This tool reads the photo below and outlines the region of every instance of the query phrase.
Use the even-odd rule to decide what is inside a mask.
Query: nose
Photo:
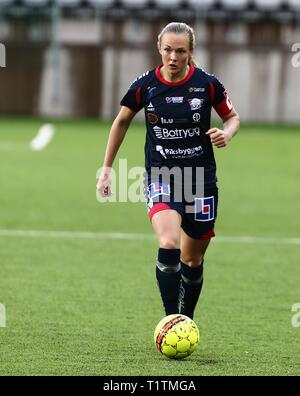
[[[175,51],[172,51],[171,54],[170,58],[172,61],[176,61],[177,59],[177,55]]]

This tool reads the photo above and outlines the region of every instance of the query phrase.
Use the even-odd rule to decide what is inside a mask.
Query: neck
[[[182,80],[188,75],[190,68],[190,67],[188,64],[185,69],[179,74],[175,74],[175,75],[168,73],[168,72],[163,65],[160,71],[163,77],[166,81],[173,82],[177,82]]]

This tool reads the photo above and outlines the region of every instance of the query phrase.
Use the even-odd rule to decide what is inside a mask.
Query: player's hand
[[[103,174],[101,174],[98,180],[96,187],[98,193],[104,198],[108,197],[112,195],[111,188],[111,178],[109,174],[105,173]]]
[[[209,135],[211,140],[211,143],[215,146],[219,148],[226,147],[228,144],[230,140],[230,137],[222,130],[218,128],[215,127],[210,129],[206,132],[206,135]]]

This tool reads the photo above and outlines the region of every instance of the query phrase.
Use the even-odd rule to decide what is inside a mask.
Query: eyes
[[[187,49],[186,51],[184,48],[180,48],[174,51],[176,52],[176,53],[180,55],[182,55],[186,53],[187,53]],[[173,51],[170,47],[166,47],[165,49],[164,47],[164,51],[169,54]]]

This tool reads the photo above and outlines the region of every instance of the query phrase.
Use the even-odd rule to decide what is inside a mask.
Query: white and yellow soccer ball
[[[182,359],[194,352],[198,345],[200,340],[200,335],[197,326],[193,320],[186,316],[181,314],[173,314],[165,317],[159,322],[154,331],[154,342],[159,352],[165,356],[172,359]]]

